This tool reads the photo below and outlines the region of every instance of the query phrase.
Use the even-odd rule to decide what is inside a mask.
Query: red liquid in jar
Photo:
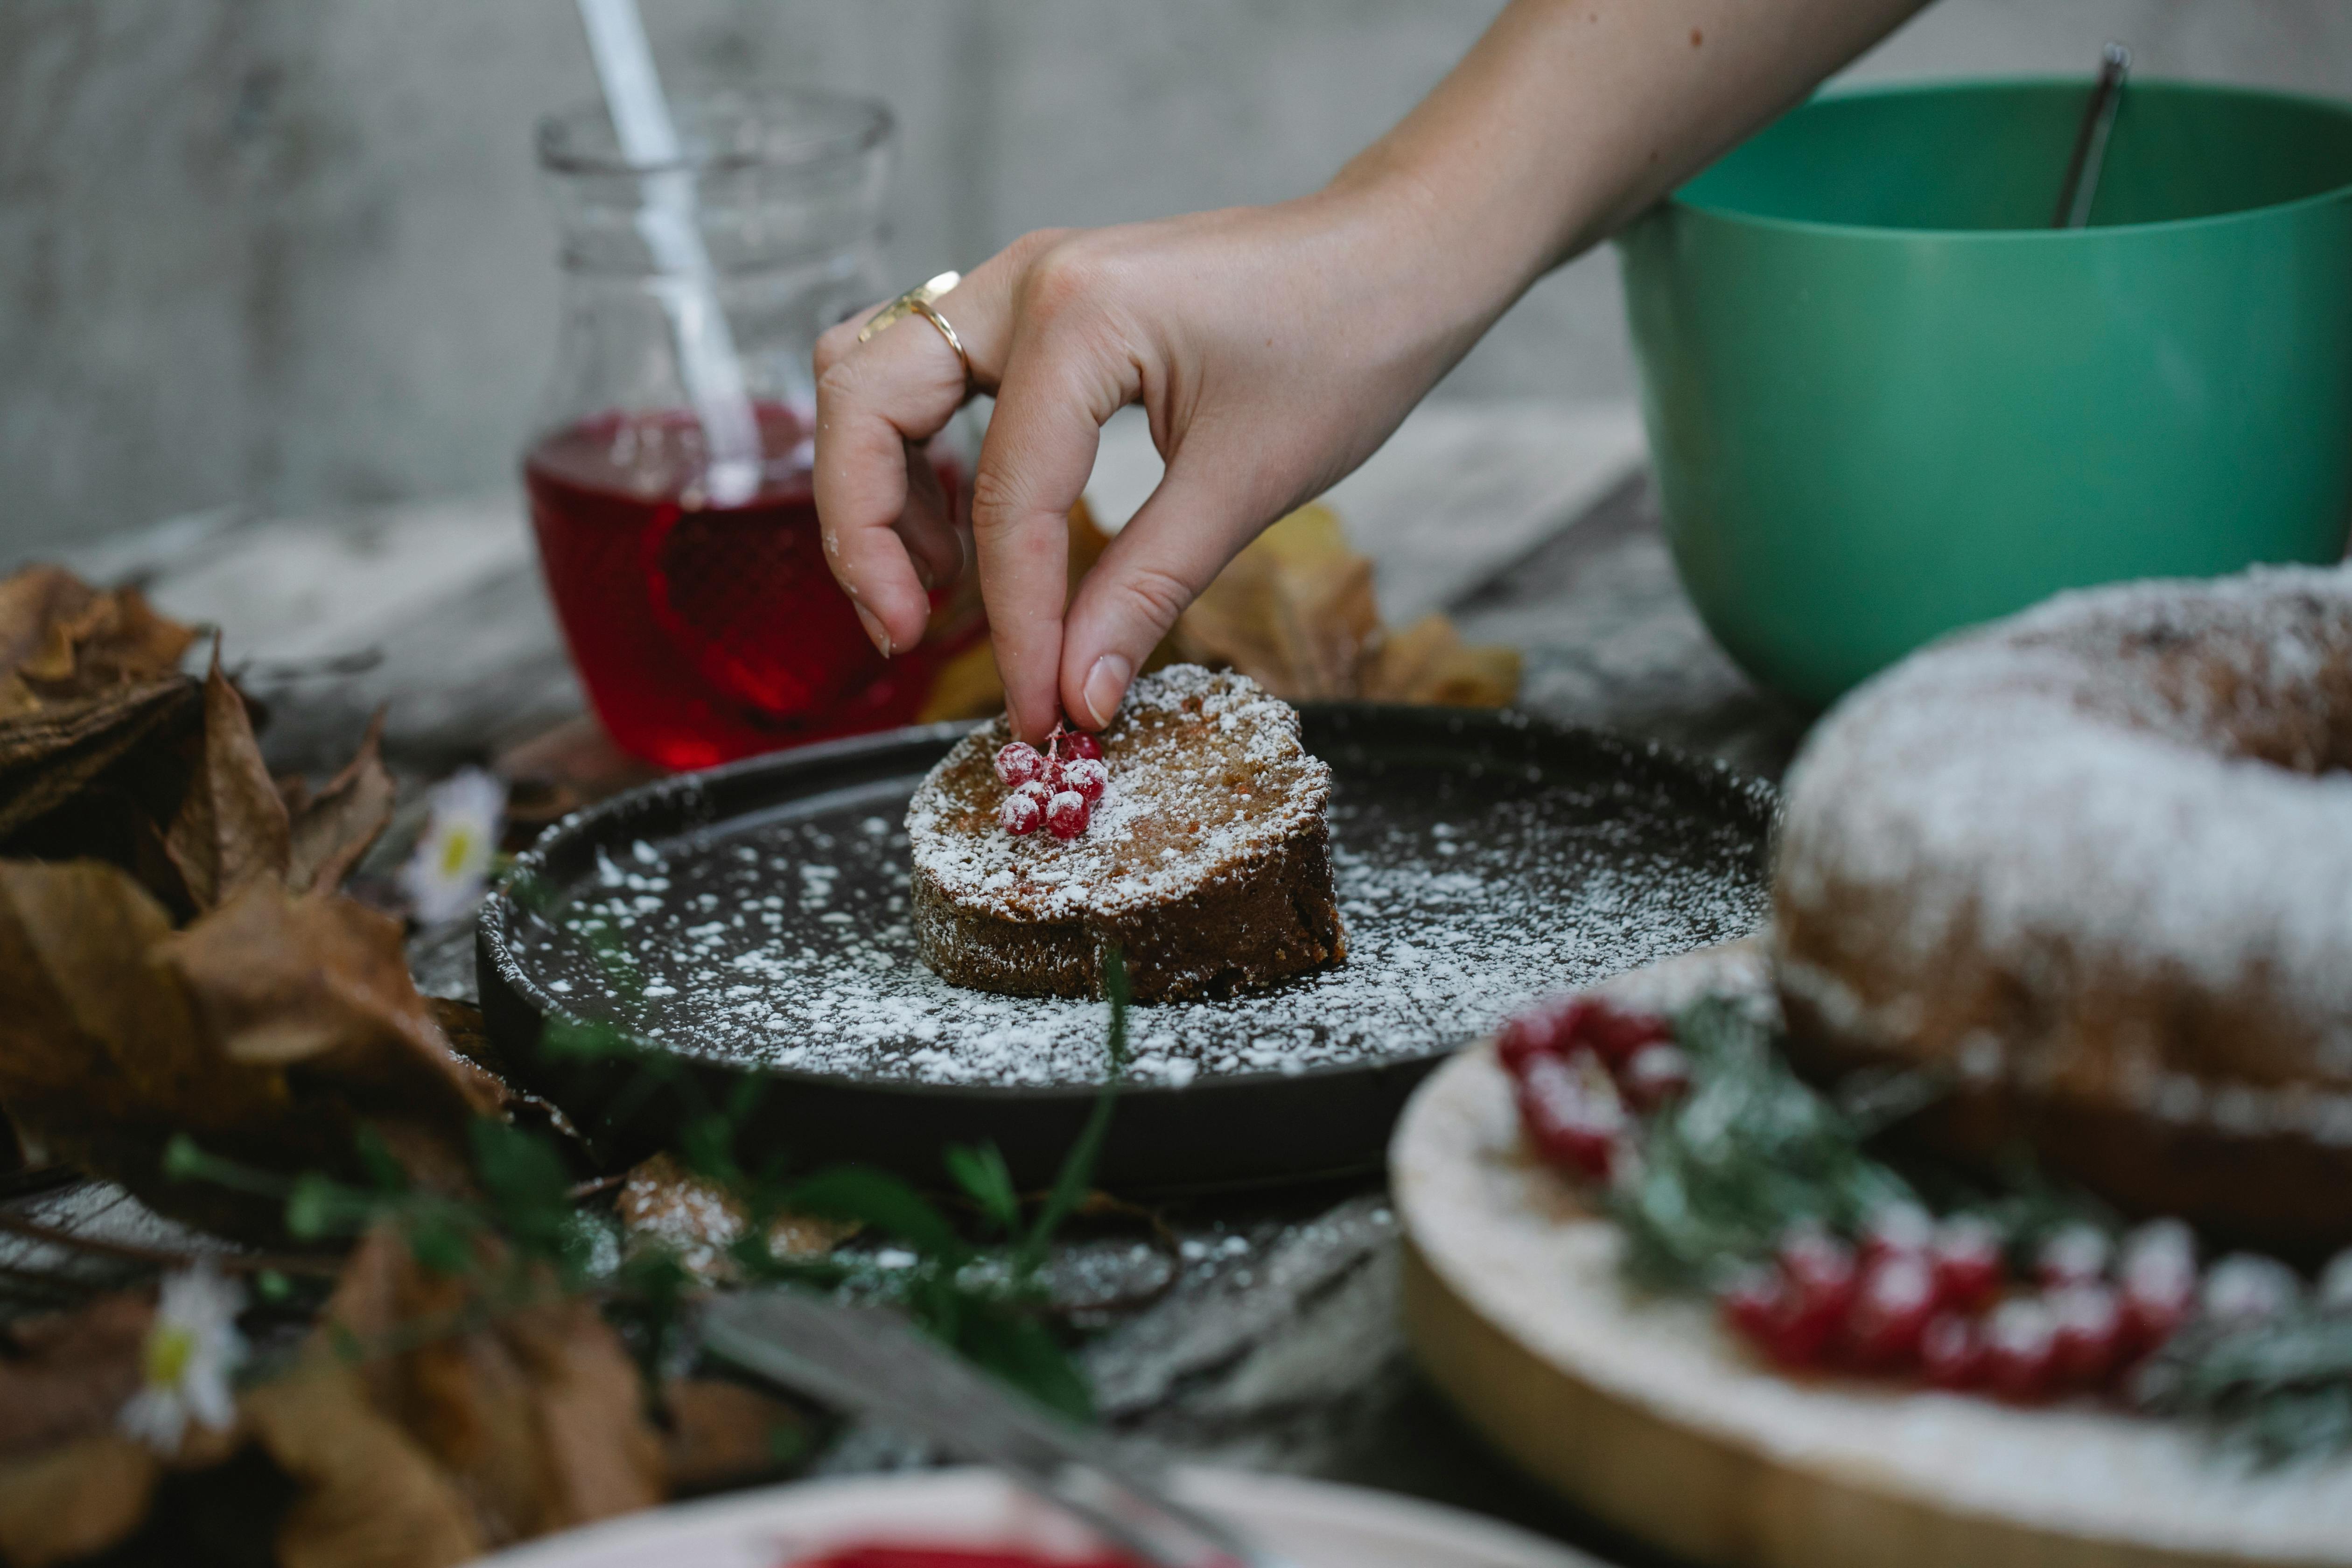
[[[933,595],[932,630],[919,647],[887,662],[877,653],[824,562],[801,420],[782,405],[757,408],[766,461],[758,490],[740,504],[710,505],[699,490],[703,464],[698,426],[687,413],[602,415],[548,435],[527,454],[523,470],[546,581],[579,674],[596,711],[617,744],[667,768],[695,768],[819,739],[906,724],[917,716],[941,665],[982,633],[976,599],[951,587]],[[961,499],[962,475],[951,458],[934,450],[932,462],[952,512]]]

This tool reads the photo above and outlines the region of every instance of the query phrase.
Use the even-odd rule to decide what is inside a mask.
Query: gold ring
[[[911,315],[919,315],[931,323],[955,353],[964,370],[968,394],[976,384],[969,354],[953,327],[931,302],[957,286],[961,275],[951,269],[937,275],[896,298],[870,319],[858,333],[857,342],[864,342]]]

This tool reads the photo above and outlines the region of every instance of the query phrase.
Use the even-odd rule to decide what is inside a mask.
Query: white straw
[[[682,163],[682,146],[659,79],[635,0],[576,0],[623,157],[630,165],[660,169],[647,177],[636,223],[660,275],[656,286],[669,316],[687,395],[709,447],[707,484],[711,500],[723,505],[747,500],[759,488],[762,456],[760,432],[730,328],[716,292],[714,273],[697,218],[694,176]]]

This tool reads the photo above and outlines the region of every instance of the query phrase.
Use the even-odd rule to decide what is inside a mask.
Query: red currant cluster
[[[1043,825],[1058,838],[1072,839],[1087,831],[1092,806],[1107,790],[1110,776],[1098,741],[1091,734],[1056,725],[1045,752],[1018,740],[999,750],[993,763],[997,776],[1012,791],[1000,808],[997,820],[1007,834],[1024,837]]]
[[[1654,1110],[1684,1091],[1689,1085],[1690,1065],[1664,1018],[1614,1008],[1587,996],[1574,996],[1549,1001],[1505,1023],[1496,1038],[1500,1058],[1514,1083],[1522,1125],[1541,1158],[1570,1173],[1600,1181],[1618,1167],[1637,1132],[1636,1118]]]
[[[2093,1224],[2069,1225],[2033,1237],[2009,1235],[1989,1215],[1961,1213],[1939,1219],[1909,1203],[1885,1205],[1852,1237],[1811,1223],[1790,1228],[1767,1262],[1744,1273],[1717,1296],[1725,1323],[1778,1365],[1918,1379],[1939,1388],[1980,1390],[2020,1402],[2113,1387],[2190,1319],[2243,1324],[2294,1308],[2305,1293],[2301,1278],[2276,1259],[2236,1253],[2200,1268],[2195,1235],[2179,1220],[2154,1220],[2116,1239]],[[1512,1080],[1523,1131],[1538,1156],[1565,1174],[1606,1181],[1638,1150],[1642,1121],[1690,1089],[1692,1065],[1665,1019],[1575,995],[1549,1002],[1507,1022],[1497,1035],[1498,1058]],[[2319,1296],[2352,1310],[2352,1250],[2328,1267]]]
[[[2193,1236],[2179,1221],[2152,1221],[2116,1243],[2089,1224],[2063,1227],[2041,1240],[2030,1270],[2012,1278],[2010,1248],[1997,1226],[1980,1215],[1958,1215],[1937,1221],[1910,1205],[1882,1210],[1852,1244],[1815,1226],[1793,1229],[1771,1260],[1721,1292],[1717,1300],[1726,1322],[1774,1362],[1791,1368],[1832,1368],[1916,1378],[1940,1388],[1985,1390],[2019,1402],[2112,1386],[2200,1308],[2200,1277]],[[2224,1260],[2210,1278],[2223,1278],[2233,1260]]]

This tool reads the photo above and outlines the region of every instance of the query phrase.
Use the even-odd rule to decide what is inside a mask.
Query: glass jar
[[[892,159],[893,121],[880,103],[814,92],[779,92],[682,101],[674,107],[685,153],[674,165],[635,165],[624,157],[601,104],[547,120],[539,130],[539,155],[556,195],[563,237],[562,326],[556,363],[522,467],[545,577],[574,663],[599,718],[625,750],[669,768],[698,767],[807,741],[913,721],[945,662],[977,641],[983,628],[972,584],[936,593],[931,628],[921,647],[886,663],[873,648],[824,559],[811,482],[814,340],[824,329],[887,289],[877,269],[881,212]],[[945,439],[929,455],[961,527],[964,463]],[[695,269],[681,269],[681,235]]]

